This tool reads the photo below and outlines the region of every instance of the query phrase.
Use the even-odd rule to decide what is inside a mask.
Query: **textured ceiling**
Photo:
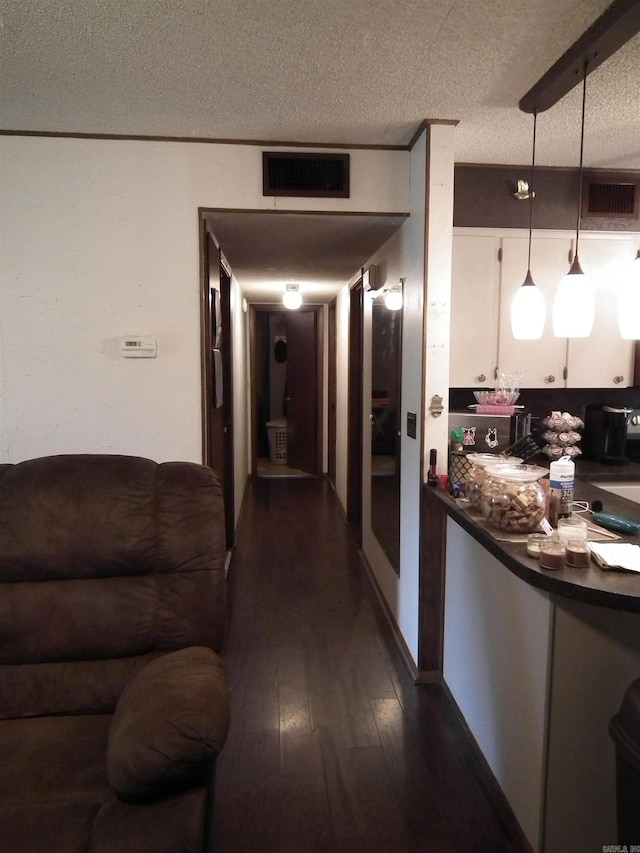
[[[609,5],[610,0],[253,0],[0,0],[0,127],[9,130],[145,135],[336,144],[407,145],[423,118],[456,119],[456,160],[460,162],[526,164],[530,159],[532,117],[518,111],[518,100]],[[588,167],[640,169],[640,35],[589,76],[584,158]],[[580,90],[578,86],[553,108],[539,116],[537,161],[542,166],[576,166],[579,150]]]

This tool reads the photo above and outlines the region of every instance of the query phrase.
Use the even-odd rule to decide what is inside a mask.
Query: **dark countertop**
[[[601,482],[635,482],[640,483],[640,464],[634,462],[630,462],[626,465],[606,465],[579,458],[576,461],[576,477],[582,480],[594,483]]]
[[[481,544],[511,571],[525,582],[555,595],[609,608],[640,613],[640,575],[634,573],[603,570],[592,560],[588,569],[567,567],[559,570],[540,569],[539,561],[527,556],[526,542],[519,543],[500,541],[493,536],[480,515],[471,514],[462,509],[447,492],[424,485],[425,500],[433,500],[441,503],[449,516]],[[588,467],[581,464],[574,488],[574,500],[579,501],[601,501],[605,510],[640,522],[640,504],[612,494],[585,480],[586,475],[593,479],[603,472],[589,469],[594,463],[587,463]],[[626,541],[640,544],[639,537],[622,537],[618,541]],[[600,481],[614,481],[615,476],[601,476]],[[598,465],[597,469],[613,470],[611,466]],[[640,465],[634,465],[636,471],[640,472]]]

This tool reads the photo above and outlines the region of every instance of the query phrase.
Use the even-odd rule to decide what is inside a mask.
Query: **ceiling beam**
[[[640,31],[640,0],[615,0],[605,11],[519,101],[519,109],[527,113],[542,112],[553,106],[576,85],[582,82],[586,63],[587,74],[593,71]]]

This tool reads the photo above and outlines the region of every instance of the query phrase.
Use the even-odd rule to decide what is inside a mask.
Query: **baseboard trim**
[[[390,629],[401,658],[414,682],[418,683],[419,672],[417,666],[400,630],[393,614],[388,605],[367,558],[362,549],[359,547],[358,552],[372,590],[379,604],[386,621]]]

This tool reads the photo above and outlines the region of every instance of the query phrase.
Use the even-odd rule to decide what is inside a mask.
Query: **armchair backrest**
[[[227,611],[225,572],[224,508],[220,484],[214,473],[204,466],[186,462],[157,463],[140,457],[83,454],[52,456],[0,467],[0,695],[16,688],[16,664],[26,665],[48,683],[52,674],[48,667],[56,663],[60,683],[75,667],[100,677],[95,662],[102,661],[102,678],[113,683],[109,693],[120,690],[121,671],[130,672],[133,658],[143,658],[192,645],[204,645],[219,651],[224,641]]]

